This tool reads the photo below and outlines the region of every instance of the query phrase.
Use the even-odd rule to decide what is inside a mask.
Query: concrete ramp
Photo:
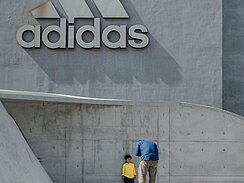
[[[14,120],[10,117],[8,113],[0,101],[0,182],[3,183],[52,183],[52,182],[44,170],[28,145],[25,140]]]

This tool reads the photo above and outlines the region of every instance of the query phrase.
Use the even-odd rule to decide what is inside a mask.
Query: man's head
[[[125,158],[125,162],[130,163],[132,162],[132,156],[128,154],[126,156],[125,154],[124,160]]]

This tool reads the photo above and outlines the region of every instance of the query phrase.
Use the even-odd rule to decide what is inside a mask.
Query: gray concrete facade
[[[152,139],[156,141],[159,147],[160,159],[157,180],[158,183],[207,183],[205,182],[223,183],[244,182],[243,174],[244,124],[244,118],[221,110],[207,107],[188,104],[175,104],[167,105],[157,104],[123,105],[103,104],[65,104],[54,102],[40,102],[6,101],[6,98],[3,103],[7,110],[17,122],[35,154],[41,161],[42,165],[55,183],[96,183],[121,182],[120,174],[123,161],[123,157],[125,153],[133,154],[135,150],[135,144],[138,139]],[[137,168],[139,162],[137,158],[133,156]]]
[[[226,110],[234,112],[238,114],[244,115],[244,71],[243,73],[244,67],[244,22],[244,1],[240,0],[230,1],[232,0],[224,0],[223,3],[223,63],[223,105]]]
[[[111,24],[127,26],[127,30],[131,25],[140,24],[147,27],[150,41],[148,47],[141,49],[135,49],[127,45],[127,49],[109,49],[102,44],[100,49],[82,49],[76,44],[74,49],[61,49],[51,50],[42,44],[41,48],[25,49],[18,44],[15,37],[18,28],[26,24],[35,25],[39,24],[44,28],[50,24],[59,25],[59,19],[34,19],[30,11],[46,0],[0,0],[0,89],[49,92],[91,97],[112,98],[154,102],[163,101],[180,101],[210,105],[222,108],[222,0],[120,0],[130,18],[126,19],[103,19],[92,0],[87,0],[88,5],[95,17],[101,18],[102,29]],[[76,29],[82,25],[93,24],[93,19],[75,19],[75,25]],[[57,0],[52,0],[53,4],[58,8],[61,8]],[[111,40],[117,40],[117,34],[111,34]],[[56,34],[50,34],[52,40],[58,39]],[[91,34],[86,34],[86,40],[91,39]],[[24,37],[31,39],[31,35],[27,33]],[[59,14],[64,15],[63,10]]]
[[[98,183],[121,182],[120,173],[124,154],[134,152],[135,142],[139,139],[154,139],[159,147],[160,158],[157,183],[244,183],[244,177],[244,134],[243,117],[215,108],[176,102],[187,102],[223,108],[244,116],[243,63],[244,0],[74,0],[72,4],[65,0],[52,0],[40,7],[49,0],[0,0],[0,100],[4,106],[0,102],[0,182],[9,183],[21,182],[52,183],[51,179],[56,183]],[[35,48],[26,49],[19,45],[16,38],[17,29],[28,24],[35,31],[45,32],[32,42],[26,44],[27,48],[33,44]],[[101,26],[101,30],[93,29],[97,33],[101,33],[100,37],[96,35],[92,44],[84,43],[92,40],[93,36],[87,32],[84,36],[84,42],[78,41],[73,45],[72,40],[81,37],[70,33],[74,22],[74,30],[82,32],[81,26],[94,25]],[[136,33],[130,30],[133,26],[148,30],[149,45],[145,36],[143,40],[145,48],[135,49],[137,41],[130,40]],[[52,44],[60,38],[56,33],[48,34],[47,26],[56,25],[56,29],[62,31],[60,42]],[[111,25],[122,33],[126,32],[118,43],[112,43],[120,40],[117,33],[107,34]],[[22,37],[27,40],[31,40],[33,35],[29,31]],[[69,4],[79,5],[81,2],[87,6],[72,8]],[[46,45],[54,48],[61,44],[62,49],[49,49]],[[139,159],[133,157],[135,163],[138,168]],[[117,47],[121,44],[119,49],[111,49],[108,47]],[[96,48],[88,49],[93,43]],[[79,45],[88,46],[84,50]],[[18,40],[23,38],[18,34]],[[16,126],[15,122],[19,125],[20,129]],[[52,19],[47,18],[47,13]],[[41,165],[45,168],[47,175]]]

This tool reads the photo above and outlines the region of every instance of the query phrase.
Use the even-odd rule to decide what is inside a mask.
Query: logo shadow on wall
[[[168,52],[150,33],[150,26],[147,35],[150,40],[149,45],[142,49],[137,49],[127,46],[127,49],[110,49],[101,43],[101,49],[83,49],[76,44],[74,49],[57,49],[53,50],[48,48],[42,44],[40,48],[25,49],[26,51],[39,66],[48,76],[50,80],[59,85],[72,85],[75,79],[81,84],[100,82],[104,82],[108,79],[117,84],[132,84],[135,80],[140,83],[145,84],[159,83],[163,82],[170,86],[176,86],[182,79],[181,69],[179,65],[176,61]],[[103,28],[108,25],[114,24],[119,25],[125,25],[144,24],[130,0],[121,1],[130,16],[130,19],[101,19],[101,27]],[[38,22],[43,28],[53,23],[59,25],[59,20],[51,19],[42,20],[38,18]],[[93,25],[93,19],[75,19],[75,26],[78,27],[88,24]],[[87,1],[89,7],[96,17],[101,17],[101,16],[96,7],[89,1]],[[117,40],[119,36],[115,33],[111,33],[110,38],[112,40]],[[92,35],[88,33],[85,33],[87,41],[92,40]],[[58,36],[51,33],[50,36],[57,40]],[[127,40],[130,39],[128,35]]]

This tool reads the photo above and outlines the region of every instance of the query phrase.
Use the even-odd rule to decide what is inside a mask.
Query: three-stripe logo
[[[20,45],[25,48],[40,48],[42,41],[45,46],[52,49],[63,48],[67,48],[71,49],[75,47],[75,41],[81,48],[100,48],[102,43],[109,48],[126,48],[127,44],[134,48],[145,48],[149,43],[149,39],[147,35],[148,31],[146,27],[142,25],[133,25],[127,29],[127,25],[110,25],[101,30],[101,22],[100,18],[94,16],[86,1],[87,0],[58,0],[60,6],[65,15],[60,16],[56,6],[50,1],[43,4],[32,10],[31,13],[35,19],[60,19],[60,25],[51,25],[45,28],[41,31],[41,25],[25,25],[19,28],[16,35],[17,40]],[[91,0],[100,13],[102,18],[107,19],[128,19],[130,18],[120,0]],[[85,25],[79,28],[75,27],[75,19],[84,19],[82,18],[90,19],[94,19],[94,25]],[[88,42],[83,40],[83,34],[86,32],[90,32],[94,35],[92,41]],[[59,40],[55,42],[50,42],[49,37],[51,32],[56,32],[59,36]],[[109,40],[109,35],[111,32],[115,32],[119,34],[119,39],[115,42]],[[29,41],[24,40],[23,34],[28,31],[33,33],[33,40]]]
[[[92,12],[87,4],[85,0],[72,0],[71,2],[67,0],[59,0],[59,2],[63,9],[70,23],[74,23],[74,19],[77,18],[95,18],[94,14]],[[93,0],[94,3],[103,18],[129,18],[129,16],[120,1],[121,0]],[[48,2],[36,8],[31,12],[34,17],[37,18],[61,18],[58,13],[55,7],[51,1],[48,1]]]

